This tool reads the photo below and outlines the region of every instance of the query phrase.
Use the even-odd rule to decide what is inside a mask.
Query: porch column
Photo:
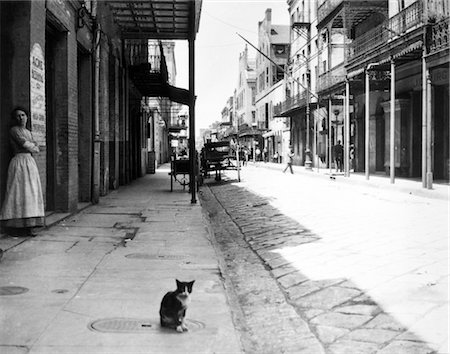
[[[426,184],[427,165],[427,84],[426,61],[425,57],[426,55],[426,51],[425,46],[423,50],[422,65],[422,187],[426,189],[427,183]]]
[[[196,161],[195,126],[195,58],[195,41],[192,37],[189,40],[189,98],[189,151],[190,173],[189,181],[190,183],[191,201],[192,205],[196,203]]]
[[[328,116],[328,158],[330,174],[331,176],[332,170],[332,139],[331,141],[332,136],[331,132],[332,126],[332,121],[331,123],[332,117],[332,112],[331,114],[332,108],[332,104],[331,95],[329,99]]]
[[[391,60],[391,71],[390,94],[390,183],[395,184],[395,65],[394,60]]]
[[[432,189],[433,185],[432,159],[432,119],[431,108],[432,100],[431,102],[432,91],[431,80],[431,76],[427,68],[426,75],[426,83],[427,81],[426,90],[427,101],[426,110],[426,124],[427,146],[427,157],[426,155],[427,163],[426,184],[427,189]]]
[[[345,113],[344,118],[344,127],[345,131],[344,146],[344,173],[346,177],[350,177],[350,167],[349,162],[350,148],[349,150],[350,144],[350,90],[349,81],[350,80],[346,79],[345,84],[345,88],[344,109]]]
[[[365,176],[368,181],[369,177],[369,169],[370,165],[369,156],[370,149],[369,140],[370,139],[369,132],[370,117],[369,104],[370,100],[369,94],[370,96],[369,77],[369,71],[370,70],[366,69],[365,76]]]

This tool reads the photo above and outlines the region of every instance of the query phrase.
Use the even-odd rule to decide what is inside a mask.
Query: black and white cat
[[[187,282],[183,282],[176,279],[177,290],[166,293],[162,300],[160,310],[160,322],[161,326],[175,329],[179,332],[187,331],[188,329],[185,323],[186,312],[190,299],[189,295],[191,294],[193,285],[195,281]]]

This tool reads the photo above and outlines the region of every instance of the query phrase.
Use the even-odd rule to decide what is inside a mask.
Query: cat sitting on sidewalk
[[[162,300],[160,310],[160,323],[162,327],[166,327],[176,329],[176,331],[181,333],[188,330],[185,321],[186,311],[189,303],[193,285],[195,281],[187,282],[183,282],[176,279],[177,290],[166,293]]]

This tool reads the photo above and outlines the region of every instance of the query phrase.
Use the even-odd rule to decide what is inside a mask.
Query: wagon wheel
[[[189,186],[189,178],[184,174],[183,173],[183,177],[181,177],[178,181],[180,184],[181,185],[183,186],[183,191],[188,184]]]

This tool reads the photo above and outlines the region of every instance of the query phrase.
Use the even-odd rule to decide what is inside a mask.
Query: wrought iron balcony
[[[424,21],[423,0],[418,0],[397,14],[376,27],[368,31],[362,35],[354,39],[350,45],[347,55],[349,61],[353,60],[358,57],[366,54],[372,50],[381,46],[389,41],[400,37],[412,29],[422,26]]]
[[[341,83],[345,82],[346,74],[346,70],[344,64],[342,63],[329,71],[323,74],[318,77],[317,86],[317,91],[322,92],[332,87]]]
[[[304,91],[292,97],[290,96],[289,95],[285,101],[283,101],[279,107],[279,115],[282,116],[296,109],[300,109],[306,106],[306,91]]]
[[[319,7],[317,11],[317,23],[319,24],[328,16],[340,5],[345,1],[343,0],[325,0]]]
[[[431,28],[431,34],[429,52],[432,53],[437,52],[445,48],[449,48],[450,43],[449,40],[449,17],[448,17],[434,24]]]
[[[391,39],[392,38],[405,33],[412,28],[418,25],[421,25],[423,20],[423,0],[418,0],[388,20],[387,28],[390,34]]]

